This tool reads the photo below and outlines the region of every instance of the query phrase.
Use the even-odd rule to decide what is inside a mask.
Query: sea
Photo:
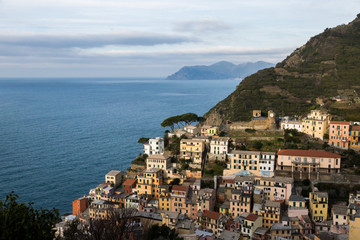
[[[54,208],[59,209],[61,214],[70,213],[72,209],[72,201],[88,193],[90,189],[104,181],[105,174],[111,170],[125,171],[133,160],[142,152],[142,145],[136,142],[141,137],[154,137],[163,136],[166,129],[160,125],[165,118],[175,115],[191,112],[202,115],[233,91],[241,80],[171,80],[128,78],[77,78],[55,79],[0,79],[0,199],[5,200],[6,196],[13,191],[18,195],[21,202],[33,202],[35,207],[50,209]]]

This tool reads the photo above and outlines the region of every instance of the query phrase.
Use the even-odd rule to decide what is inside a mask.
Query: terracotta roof
[[[352,131],[360,131],[360,125],[353,125],[351,128]]]
[[[187,186],[175,185],[172,187],[172,191],[175,191],[173,190],[178,191],[183,191],[187,192],[188,188]]]
[[[217,220],[219,219],[221,214],[218,212],[216,212],[212,211],[204,210],[202,214],[202,216],[203,216],[213,219]]]
[[[245,219],[245,220],[254,221],[260,216],[253,214],[249,214]]]
[[[350,122],[340,121],[330,121],[330,124],[345,125],[350,125]]]
[[[128,179],[122,184],[125,185],[132,185],[136,183],[138,181],[134,179]]]
[[[333,153],[320,150],[300,150],[288,149],[278,150],[278,155],[288,155],[295,156],[314,157],[322,157],[337,158],[341,158],[341,156]]]

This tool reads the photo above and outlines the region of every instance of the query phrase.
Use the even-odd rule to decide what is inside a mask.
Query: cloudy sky
[[[295,49],[305,43],[312,36],[321,32],[326,28],[350,22],[360,13],[360,0],[190,0],[64,0],[0,0],[0,77],[165,77],[185,65],[209,64],[223,60],[231,61],[237,64],[250,61],[267,61],[275,63],[283,59]]]

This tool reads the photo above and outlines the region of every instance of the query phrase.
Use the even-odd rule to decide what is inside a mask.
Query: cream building
[[[288,149],[278,150],[277,170],[291,171],[294,177],[295,172],[300,174],[300,178],[304,177],[308,177],[310,179],[311,175],[316,175],[319,179],[319,173],[339,173],[341,164],[341,156],[333,153],[320,150],[302,150]]]
[[[328,113],[323,112],[320,110],[312,110],[310,114],[306,115],[308,116],[302,120],[302,132],[314,138],[322,139],[323,140],[325,135],[323,134],[328,133],[330,116]]]
[[[110,183],[114,185],[114,187],[116,187],[121,184],[122,178],[122,176],[121,171],[112,170],[106,174],[105,177],[105,181],[106,183]]]
[[[189,159],[193,161],[193,163],[198,164],[202,166],[203,159],[203,155],[205,150],[205,145],[203,141],[202,140],[194,139],[182,139],[180,142],[180,158]]]

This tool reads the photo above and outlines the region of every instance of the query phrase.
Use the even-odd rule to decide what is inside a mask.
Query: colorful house
[[[360,151],[360,125],[353,125],[352,127],[351,125],[350,142],[350,148],[356,151]]]
[[[309,193],[309,208],[311,217],[314,222],[323,222],[327,220],[328,216],[328,194],[325,192],[314,191]]]
[[[329,136],[329,145],[338,148],[344,149],[348,149],[349,148],[350,134],[350,122],[336,121],[330,121]]]

